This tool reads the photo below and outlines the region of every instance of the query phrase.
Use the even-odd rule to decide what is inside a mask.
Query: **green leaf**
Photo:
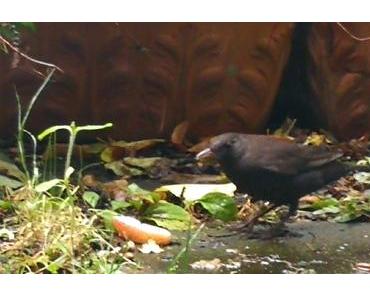
[[[155,203],[159,201],[161,196],[160,195],[159,193],[151,192],[143,189],[138,186],[137,184],[133,183],[129,185],[127,189],[129,194],[133,196],[136,196],[151,203]]]
[[[27,29],[33,32],[37,31],[36,30],[36,25],[32,22],[18,22],[20,23],[15,23],[17,27],[22,27]]]
[[[16,165],[3,160],[0,160],[0,172],[6,175],[14,177],[22,181],[26,179],[26,177],[25,175]]]
[[[109,169],[113,171],[115,175],[120,176],[139,176],[144,174],[144,171],[140,169],[136,168],[132,168],[124,164],[122,160],[118,160],[120,161],[115,161],[104,164],[105,168]]]
[[[5,210],[7,210],[11,209],[12,205],[13,204],[9,201],[0,200],[0,209]]]
[[[132,206],[131,203],[130,203],[126,201],[112,201],[111,204],[111,209],[115,211],[125,209]]]
[[[340,212],[341,211],[339,207],[338,206],[330,205],[331,206],[324,207],[320,209],[314,211],[313,213],[314,215],[318,215],[322,214],[331,213],[335,214]]]
[[[35,191],[41,193],[49,191],[51,189],[61,182],[61,180],[59,179],[53,179],[39,184],[35,187]]]
[[[61,267],[61,265],[60,265],[55,261],[53,262],[51,262],[48,266],[47,264],[47,269],[50,273],[54,274],[58,274],[58,272]]]
[[[85,191],[82,196],[83,200],[89,204],[92,208],[95,208],[100,199],[100,197],[97,193],[90,191]]]
[[[117,216],[118,214],[117,212],[110,210],[102,210],[104,211],[100,211],[96,214],[102,218],[103,218],[104,224],[106,229],[111,231],[115,232],[116,229],[114,228],[113,223],[113,217]]]
[[[237,207],[235,201],[232,197],[227,195],[223,193],[214,192],[205,195],[200,199],[194,202],[194,204],[199,204],[211,214],[214,218],[219,219],[223,221],[228,221],[234,219],[237,213]]]
[[[159,202],[147,208],[147,209],[144,213],[144,218],[148,220],[153,221],[159,226],[164,227],[171,230],[187,230],[191,223],[191,217],[188,212],[187,212],[181,207],[174,204],[163,201],[159,201]]]
[[[42,132],[37,136],[38,140],[42,140],[47,136],[54,133],[59,130],[68,130],[71,134],[72,132],[72,130],[70,126],[66,125],[57,125],[48,128]]]
[[[24,184],[18,181],[7,177],[2,175],[0,175],[0,187],[2,186],[7,187],[13,189],[19,188],[20,187]]]
[[[74,168],[70,166],[70,168],[69,166],[67,170],[66,170],[64,179],[67,180],[68,180],[75,170]]]
[[[122,160],[124,161],[126,165],[137,167],[144,169],[149,169],[155,166],[159,161],[163,159],[164,158],[158,157],[152,157],[142,158],[144,157],[138,158],[130,157],[126,157]]]
[[[363,213],[359,213],[347,212],[348,213],[343,213],[335,217],[333,221],[336,222],[340,223],[344,223],[355,220],[355,219],[359,218],[362,214]]]
[[[92,125],[80,126],[76,127],[76,130],[77,132],[82,131],[86,131],[99,130],[111,127],[114,125],[111,123],[107,123],[103,125]]]
[[[333,206],[338,207],[339,205],[339,201],[337,199],[333,198],[328,198],[326,199],[322,199],[316,202],[311,205],[312,208],[317,210],[320,209]]]

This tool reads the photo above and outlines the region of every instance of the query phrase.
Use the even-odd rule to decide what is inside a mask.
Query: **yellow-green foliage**
[[[108,273],[120,268],[119,264],[124,262],[124,257],[120,256],[122,253],[121,248],[115,248],[104,239],[110,236],[108,232],[103,229],[101,225],[97,226],[97,216],[92,214],[89,218],[82,212],[81,208],[74,204],[72,197],[64,198],[54,197],[44,193],[39,194],[32,190],[24,188],[11,198],[14,212],[4,222],[3,228],[14,234],[14,238],[9,237],[0,243],[0,273],[25,273],[29,272],[42,273],[90,273]]]

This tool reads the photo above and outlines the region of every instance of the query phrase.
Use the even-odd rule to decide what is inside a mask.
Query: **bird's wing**
[[[262,168],[266,170],[281,174],[294,175],[323,165],[329,163],[343,155],[341,153],[329,151],[328,149],[321,147],[316,147],[306,146],[292,142],[278,139],[271,137],[264,137],[263,141],[253,142],[258,146],[255,151],[257,153],[252,160],[245,161],[255,168]]]

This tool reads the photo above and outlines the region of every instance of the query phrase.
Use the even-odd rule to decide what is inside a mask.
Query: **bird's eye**
[[[230,140],[226,142],[226,146],[229,148],[231,148],[234,144],[235,142],[234,141],[230,139]]]
[[[236,143],[236,139],[234,138],[232,138],[230,139],[228,144],[231,146],[235,144]]]

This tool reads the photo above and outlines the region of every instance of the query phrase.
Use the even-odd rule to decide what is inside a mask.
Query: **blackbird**
[[[331,151],[327,147],[307,146],[284,139],[265,135],[252,135],[236,133],[225,133],[211,139],[209,148],[205,149],[196,156],[198,160],[213,153],[227,177],[237,186],[238,191],[252,195],[252,200],[262,200],[271,202],[270,206],[257,216],[259,217],[275,207],[286,205],[290,208],[286,218],[296,213],[299,198],[317,190],[329,183],[347,174],[354,168],[337,160],[343,154],[337,151]]]

